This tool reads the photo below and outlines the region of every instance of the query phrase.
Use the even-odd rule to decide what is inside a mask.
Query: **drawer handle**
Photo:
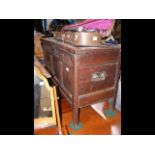
[[[100,81],[105,80],[106,76],[106,73],[104,72],[96,72],[92,74],[91,79],[92,82],[96,81]]]

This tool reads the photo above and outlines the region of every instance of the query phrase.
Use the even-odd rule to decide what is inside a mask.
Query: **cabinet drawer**
[[[118,50],[112,49],[104,49],[106,50],[98,51],[97,50],[94,52],[95,51],[91,52],[91,51],[88,53],[82,54],[78,57],[80,57],[80,62],[78,62],[82,65],[96,65],[110,63],[118,62],[120,53]]]
[[[81,67],[78,72],[78,77],[79,91],[79,95],[85,94],[93,92],[104,89],[109,88],[114,86],[115,78],[116,74],[116,70],[117,64],[106,64],[104,65],[99,65],[89,66]]]

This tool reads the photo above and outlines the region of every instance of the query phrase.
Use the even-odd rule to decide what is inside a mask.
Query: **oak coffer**
[[[46,67],[51,74],[54,82],[59,88],[62,94],[68,101],[72,105],[73,109],[73,121],[75,126],[79,125],[78,124],[79,112],[79,108],[80,108],[102,101],[112,98],[114,103],[116,98],[118,81],[120,71],[121,49],[120,45],[103,45],[96,47],[77,47],[70,44],[55,40],[54,38],[42,38],[41,40],[44,53]]]

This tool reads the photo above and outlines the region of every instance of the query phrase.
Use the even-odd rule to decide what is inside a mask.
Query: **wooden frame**
[[[50,94],[51,105],[52,113],[52,117],[43,117],[42,119],[42,117],[34,119],[34,129],[38,129],[39,128],[43,125],[44,126],[48,125],[49,126],[55,125],[57,124],[56,121],[56,113],[54,97],[55,97],[54,94],[54,88],[50,87],[47,80],[41,73],[38,68],[37,69],[34,65],[34,70],[38,77],[44,82],[45,86],[49,92]]]

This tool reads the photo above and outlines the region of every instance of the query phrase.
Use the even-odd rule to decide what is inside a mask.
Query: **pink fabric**
[[[97,20],[99,21],[95,21],[84,25],[83,27],[87,29],[93,29],[106,30],[110,29],[112,26],[112,20]]]
[[[63,30],[67,30],[75,28],[82,27],[88,30],[93,29],[103,30],[107,30],[112,28],[112,19],[87,19],[82,22],[77,24],[68,25],[63,28]]]

